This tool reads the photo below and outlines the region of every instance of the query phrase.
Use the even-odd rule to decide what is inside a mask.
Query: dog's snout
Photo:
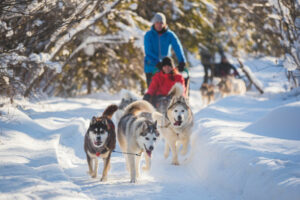
[[[182,116],[180,114],[178,117],[178,120],[182,120]]]
[[[151,151],[155,148],[152,146],[150,146],[149,149]]]

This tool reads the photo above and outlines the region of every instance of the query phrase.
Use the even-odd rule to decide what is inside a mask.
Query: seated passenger
[[[184,91],[183,95],[185,96],[186,92],[185,84],[183,76],[178,72],[174,65],[173,59],[169,57],[165,57],[162,61],[160,71],[156,73],[153,77],[149,87],[143,99],[148,101],[154,105],[157,109],[156,103],[156,99],[163,96],[167,96],[170,90],[174,84],[178,82],[182,84],[184,89]]]

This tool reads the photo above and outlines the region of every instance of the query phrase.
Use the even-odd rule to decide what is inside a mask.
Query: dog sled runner
[[[188,98],[189,94],[189,90],[190,80],[189,72],[187,68],[186,69],[185,67],[183,72],[179,72],[183,76],[185,83],[186,91],[186,95]]]

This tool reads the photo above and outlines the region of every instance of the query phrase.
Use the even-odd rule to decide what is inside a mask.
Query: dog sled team
[[[240,95],[245,94],[247,89],[245,81],[241,77],[239,73],[233,65],[231,65],[224,54],[224,53],[220,48],[219,52],[221,56],[221,63],[214,63],[214,59],[213,55],[209,52],[207,48],[203,48],[200,50],[201,60],[202,64],[204,68],[204,80],[200,88],[202,98],[202,102],[204,106],[209,104],[214,101],[217,95],[223,98],[230,95]]]
[[[164,157],[168,158],[171,150],[172,165],[180,165],[178,154],[186,155],[190,147],[190,138],[192,133],[193,123],[193,114],[188,100],[189,92],[189,80],[188,71],[185,66],[186,61],[181,44],[175,33],[169,30],[166,24],[165,16],[161,13],[158,13],[154,16],[152,28],[145,35],[144,40],[145,52],[144,67],[148,89],[144,95],[142,100],[138,100],[128,92],[122,99],[119,105],[111,105],[106,108],[101,117],[93,117],[84,138],[84,144],[90,176],[94,178],[97,177],[98,167],[98,158],[103,158],[103,168],[101,181],[106,181],[110,166],[110,161],[111,155],[114,151],[117,141],[126,161],[126,167],[130,175],[130,182],[135,183],[140,175],[140,170],[141,156],[144,156],[145,164],[142,168],[144,170],[150,170],[152,155],[157,143],[159,139],[164,139]],[[233,93],[240,94],[244,93],[246,89],[242,82],[230,76],[223,77],[217,86],[223,97]],[[205,78],[200,90],[203,98],[209,103],[214,100],[215,87],[207,81],[207,71],[208,67],[203,63],[205,70]],[[169,57],[171,46],[176,54],[179,65],[175,67],[173,60]],[[113,123],[112,116],[115,115],[116,124]]]
[[[145,160],[145,166],[142,167],[143,170],[149,170],[151,166],[152,153],[155,148],[157,141],[162,138],[165,140],[165,146],[164,155],[166,159],[169,155],[170,149],[172,153],[172,165],[179,165],[178,152],[181,146],[180,154],[185,155],[188,151],[193,124],[193,114],[187,99],[184,95],[184,85],[178,82],[173,85],[168,93],[170,97],[169,101],[162,101],[161,103],[165,109],[162,113],[149,102],[145,100],[137,100],[128,95],[123,98],[119,106],[113,105],[108,106],[100,117],[93,117],[84,139],[84,148],[86,155],[89,169],[89,173],[93,178],[97,177],[98,165],[98,158],[103,158],[103,169],[101,181],[106,181],[108,172],[110,168],[110,159],[111,155],[114,151],[117,140],[126,161],[126,167],[130,175],[130,182],[135,183],[140,174],[140,164],[142,154]],[[114,113],[119,115],[115,115],[117,124],[116,129],[111,117]]]

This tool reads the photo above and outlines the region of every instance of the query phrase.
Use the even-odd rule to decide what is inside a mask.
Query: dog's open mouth
[[[103,143],[100,141],[96,141],[93,143],[97,146],[99,146]]]
[[[178,120],[177,122],[175,119],[174,126],[180,126],[182,123],[182,121]]]
[[[151,158],[152,152],[152,150],[148,150],[144,144],[144,147],[148,156]]]

